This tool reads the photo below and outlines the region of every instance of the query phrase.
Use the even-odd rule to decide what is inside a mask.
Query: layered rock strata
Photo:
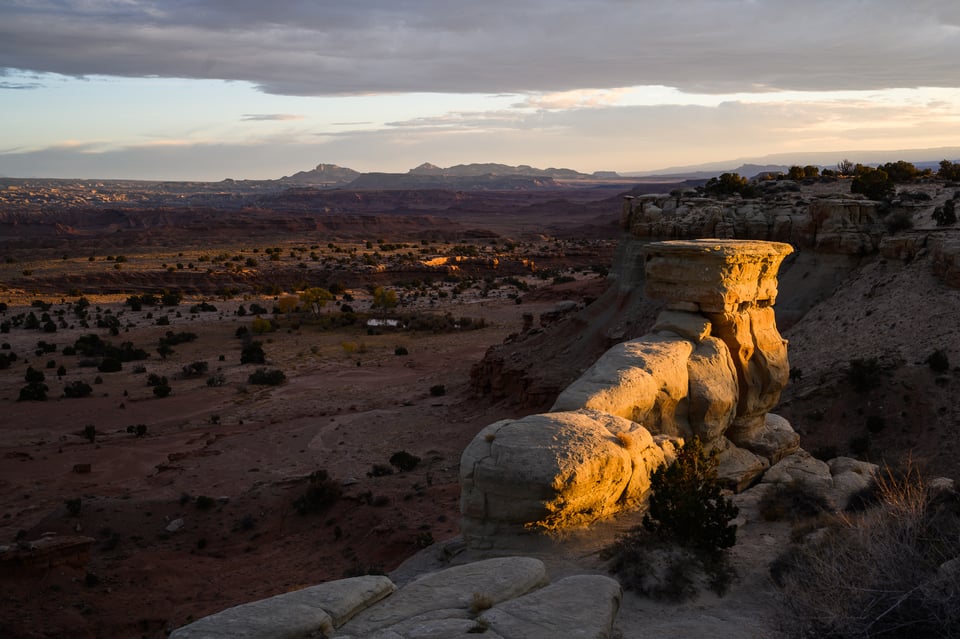
[[[638,505],[647,496],[650,472],[663,463],[670,463],[680,440],[696,437],[721,453],[721,475],[734,490],[748,487],[764,470],[798,448],[799,438],[786,421],[770,413],[789,377],[786,342],[777,331],[773,310],[777,294],[777,269],[792,247],[779,243],[711,239],[651,243],[645,248],[646,296],[667,302],[650,334],[613,346],[562,393],[548,413],[494,423],[482,431],[465,450],[461,462],[461,495],[462,529],[469,545],[485,547],[495,544],[498,535],[534,527],[550,529],[586,523]]]

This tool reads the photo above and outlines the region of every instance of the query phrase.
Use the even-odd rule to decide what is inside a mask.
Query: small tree
[[[398,301],[397,293],[393,290],[381,286],[374,289],[373,294],[373,307],[382,309],[384,313],[397,305]]]
[[[739,511],[732,501],[722,496],[720,483],[716,477],[717,453],[706,453],[698,439],[694,438],[679,449],[676,461],[671,466],[661,466],[651,473],[652,495],[642,525],[619,537],[613,545],[604,550],[604,556],[611,560],[610,571],[616,573],[624,587],[655,598],[682,600],[694,597],[697,592],[697,572],[706,575],[710,588],[720,596],[725,592],[735,574],[724,552],[736,542],[736,527],[729,524]]]
[[[851,182],[851,193],[859,193],[864,195],[871,200],[884,200],[892,197],[895,193],[896,188],[894,182],[884,170],[878,169],[872,169],[868,167],[861,167],[861,171]]]
[[[265,354],[261,342],[255,341],[251,341],[244,346],[241,352],[241,356],[240,360],[241,364],[253,363],[256,364],[265,364]]]
[[[653,492],[649,501],[649,509],[643,520],[644,529],[663,539],[674,540],[681,546],[714,555],[736,543],[736,527],[728,524],[738,515],[738,509],[731,500],[720,495],[722,487],[716,475],[718,460],[716,451],[706,454],[698,438],[694,438],[680,449],[674,464],[661,466],[651,474],[651,485]]]

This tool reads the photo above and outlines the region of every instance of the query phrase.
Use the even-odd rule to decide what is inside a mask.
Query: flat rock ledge
[[[319,639],[333,636],[342,639],[464,639],[478,632],[491,639],[553,639],[557,637],[604,639],[611,637],[623,592],[618,582],[603,575],[572,575],[550,583],[542,561],[527,557],[506,557],[478,561],[427,574],[398,589],[386,576],[368,576],[339,580],[230,608],[173,631],[170,639]]]

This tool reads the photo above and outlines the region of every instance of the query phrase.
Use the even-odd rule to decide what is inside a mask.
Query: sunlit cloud
[[[524,101],[514,106],[541,109],[552,109],[595,108],[617,105],[632,90],[625,88],[617,88],[615,89],[581,89],[530,96]]]

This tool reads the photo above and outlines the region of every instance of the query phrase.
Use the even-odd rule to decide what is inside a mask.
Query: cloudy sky
[[[838,154],[879,150],[960,147],[960,2],[953,0],[493,0],[1,0],[0,5],[0,175],[185,179],[274,178],[328,162],[364,171],[404,171],[426,161],[439,165],[487,162],[629,172],[777,154],[806,161],[806,153]]]

